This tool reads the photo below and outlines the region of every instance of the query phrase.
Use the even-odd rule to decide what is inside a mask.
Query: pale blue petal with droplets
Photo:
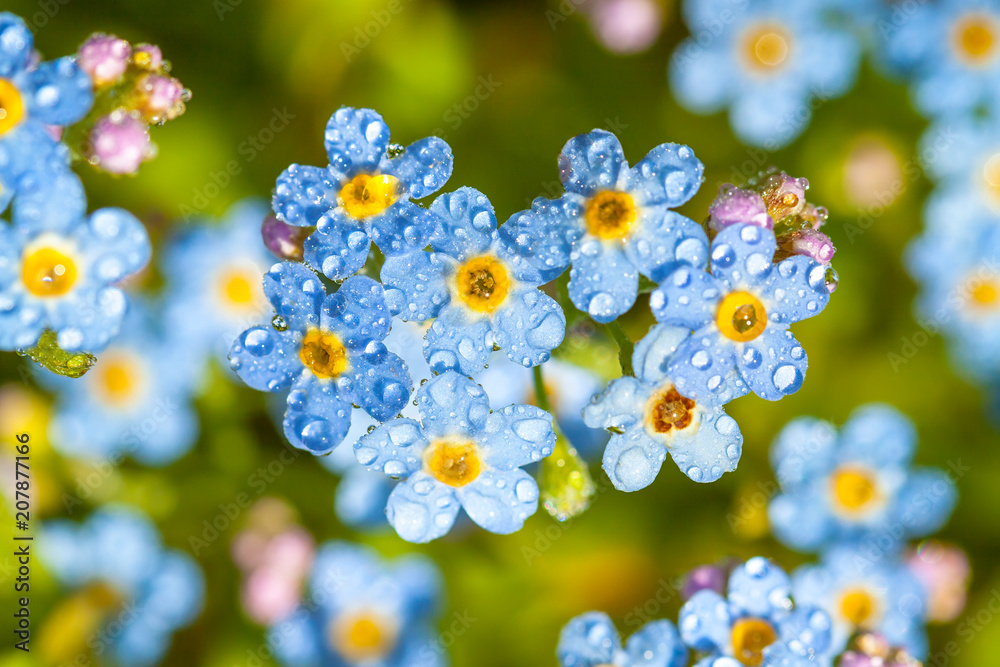
[[[816,657],[826,654],[830,646],[832,623],[827,611],[815,606],[799,605],[783,618],[778,628],[781,642],[773,645],[777,651],[788,652],[790,657],[806,658],[806,664],[814,664]],[[773,662],[773,656],[765,649],[765,657]]]
[[[718,233],[713,240],[711,250],[711,273],[732,288],[751,286],[763,282],[771,272],[772,261],[776,246],[775,236],[772,231],[751,224],[729,226]]]
[[[32,34],[23,19],[9,12],[0,12],[0,76],[7,78],[15,73],[26,69],[30,61],[34,43]]]
[[[303,242],[304,260],[311,266],[318,268],[323,274],[332,280],[341,280],[357,272],[363,266],[369,254],[371,242],[368,232],[359,224],[346,216],[342,210],[336,210],[321,216],[317,222],[317,229]]]
[[[564,146],[558,157],[560,179],[567,192],[575,193],[587,197],[594,195],[598,191],[615,189],[619,182],[621,171],[629,169],[620,143],[615,135],[605,130],[595,129],[588,133],[573,137]]]
[[[666,457],[667,449],[664,444],[653,440],[649,436],[640,422],[622,434],[613,434],[605,450],[602,462],[602,466],[614,486],[621,491],[631,492],[647,487],[656,477]]]
[[[293,446],[317,454],[325,454],[342,442],[350,426],[351,405],[340,396],[334,381],[320,379],[310,372],[304,371],[294,383],[288,396],[283,425],[284,434]]]
[[[696,406],[699,422],[698,431],[689,435],[686,429],[678,431],[670,443],[668,451],[679,469],[693,481],[707,483],[716,481],[725,473],[735,470],[741,457],[743,438],[738,425],[734,419],[723,412],[721,407],[707,408]]]
[[[521,529],[526,519],[537,511],[539,488],[534,478],[520,468],[514,468],[510,470],[497,470],[486,468],[471,482],[454,490],[466,514],[478,525],[491,532],[501,534],[510,534]]]
[[[780,431],[773,444],[770,457],[775,476],[782,488],[793,489],[802,484],[811,484],[813,478],[833,468],[835,464],[837,437],[836,430],[829,422],[811,417],[801,417],[791,421]]]
[[[352,467],[341,475],[334,500],[334,508],[339,520],[346,525],[356,529],[365,530],[386,526],[385,508],[389,495],[396,484],[382,474],[373,472],[357,467]]]
[[[830,511],[825,489],[805,486],[793,492],[776,496],[771,502],[768,509],[768,517],[773,533],[781,542],[801,551],[812,552],[822,547],[837,533],[836,523]]]
[[[632,357],[632,364],[636,376],[649,385],[658,386],[669,379],[666,371],[667,363],[678,347],[690,334],[690,328],[674,326],[663,324],[659,324],[651,327],[647,334],[635,344]]]
[[[514,404],[492,412],[489,416],[484,429],[476,438],[482,460],[488,467],[501,470],[506,470],[538,462],[552,453],[556,437],[553,431],[553,418],[549,413],[535,406],[523,404]]]
[[[382,173],[390,174],[396,177],[406,186],[409,197],[419,199],[431,195],[445,185],[452,173],[454,159],[450,146],[443,140],[437,137],[427,137],[410,144],[402,155],[392,158],[387,155],[382,157],[378,170]]]
[[[470,187],[462,187],[454,192],[443,194],[435,199],[429,210],[439,218],[441,224],[432,237],[430,243],[433,249],[461,261],[487,253],[495,243],[497,234],[497,221],[492,204],[484,194]]]
[[[830,295],[825,283],[826,267],[805,256],[800,255],[787,258],[778,263],[769,274],[763,287],[761,295],[766,304],[767,315],[770,322],[786,324],[793,323],[819,314],[827,305]]]
[[[353,276],[345,281],[336,292],[326,297],[323,303],[320,314],[320,328],[325,331],[334,331],[344,345],[353,350],[363,348],[372,341],[382,341],[390,332],[390,317],[382,285],[367,276]]]
[[[91,214],[88,223],[90,233],[80,237],[79,248],[92,258],[88,270],[93,281],[107,284],[118,282],[127,276],[140,270],[150,261],[151,249],[145,228],[137,218],[125,210],[116,208],[103,208]]]
[[[77,223],[86,213],[86,195],[82,183],[77,175],[66,166],[46,170],[46,177],[33,174],[20,179],[13,204],[11,219],[15,224],[24,228],[55,230],[65,230]],[[7,194],[14,195],[14,189]]]
[[[561,631],[556,652],[561,667],[595,667],[603,665],[613,664],[615,656],[621,648],[620,636],[607,614],[595,611],[586,613],[576,617],[566,624]]]
[[[685,644],[695,650],[705,652],[722,650],[729,644],[732,620],[729,603],[723,597],[713,590],[706,589],[697,592],[681,607],[678,619],[678,628]]]
[[[26,74],[30,82],[22,89],[22,93],[29,93],[24,101],[27,112],[33,119],[49,125],[63,126],[72,124],[83,118],[90,109],[93,102],[92,83],[87,73],[70,57],[64,57],[56,60],[40,63],[37,67]]]
[[[423,454],[429,443],[420,426],[414,419],[400,418],[386,422],[358,440],[354,447],[355,455],[359,463],[374,472],[380,472],[394,479],[402,479],[420,470],[423,465]]]
[[[680,267],[667,277],[650,296],[650,307],[657,321],[668,324],[686,327],[690,329],[698,329],[713,321],[719,300],[722,296],[723,285],[718,278],[702,270],[686,267]]]
[[[427,247],[438,222],[437,217],[429,211],[414,203],[407,200],[400,200],[383,213],[370,219],[370,231],[371,239],[386,256],[403,254]]]
[[[231,367],[247,385],[260,391],[276,392],[290,385],[303,367],[299,356],[300,338],[293,332],[278,332],[270,326],[257,326],[246,330],[234,342],[229,355]]]
[[[425,383],[415,392],[415,398],[424,430],[429,437],[440,437],[460,433],[472,436],[479,434],[485,427],[490,413],[489,401],[484,390],[472,380],[453,371],[447,371]]]
[[[787,614],[791,609],[791,581],[785,572],[763,557],[754,557],[731,573],[728,584],[728,601],[736,614],[753,616],[769,619],[779,619]]]
[[[272,207],[278,218],[291,225],[300,226],[316,226],[322,217],[337,208],[340,185],[335,174],[326,168],[292,164],[278,177],[272,201]]]
[[[709,242],[701,225],[673,211],[666,209],[662,203],[642,208],[639,221],[625,245],[626,256],[640,272],[655,281],[659,281],[683,264],[703,269],[707,266]]]
[[[637,205],[644,207],[655,205],[664,205],[669,208],[675,208],[689,201],[699,189],[703,181],[704,166],[688,146],[672,143],[664,143],[655,147],[628,172],[623,189],[632,195]]]
[[[859,407],[852,414],[841,430],[838,454],[842,460],[860,460],[880,467],[905,466],[909,464],[913,457],[917,441],[916,428],[911,420],[894,407],[884,404],[873,403]]]
[[[389,145],[390,132],[381,115],[371,109],[356,109],[348,107],[340,107],[329,119],[324,132],[324,145],[332,169],[342,178],[349,178],[360,172],[374,170],[379,164]]]
[[[678,631],[669,620],[656,620],[648,623],[643,626],[626,641],[625,652],[628,656],[632,667],[684,667],[687,663],[687,650],[680,638]]]
[[[918,468],[910,471],[906,483],[898,492],[897,501],[900,509],[899,517],[909,533],[918,536],[929,535],[939,530],[949,519],[957,502],[957,491],[954,484],[946,472],[933,468]]]
[[[767,400],[775,401],[798,391],[801,387],[808,365],[807,355],[792,333],[770,324],[757,338],[737,346],[736,360],[740,372],[746,383],[755,394]]]
[[[275,310],[285,321],[290,330],[304,331],[319,324],[319,310],[327,294],[317,275],[300,263],[282,262],[274,265],[263,277],[263,291]]]
[[[484,369],[492,349],[490,322],[488,318],[472,316],[463,306],[450,305],[442,309],[437,318],[431,325],[425,337],[424,354],[433,372],[438,373],[448,370],[456,370],[468,375],[475,375]]]
[[[350,353],[348,368],[336,381],[338,392],[342,399],[359,406],[377,420],[384,421],[391,418],[403,409],[409,399],[412,388],[412,382],[405,362],[398,356],[390,352],[382,341],[371,341],[363,351]]]
[[[421,322],[437,317],[442,307],[450,303],[451,295],[445,276],[453,271],[452,260],[442,253],[430,253],[422,251],[416,251],[408,254],[386,258],[381,269],[380,276],[386,292],[386,300],[391,312],[404,321]]]
[[[545,362],[551,357],[551,351],[561,344],[565,334],[566,320],[562,309],[554,299],[534,287],[518,287],[508,294],[502,305],[494,314],[492,324],[494,342],[515,362],[527,367],[533,367]]]
[[[442,536],[449,532],[460,509],[460,505],[454,489],[439,482],[425,472],[419,471],[395,487],[389,497],[386,509],[389,522],[403,540],[416,543],[426,543]]]
[[[635,302],[638,285],[638,272],[620,245],[602,242],[594,238],[586,238],[572,251],[572,265],[568,287],[571,300],[577,308],[587,313],[596,321],[602,323],[610,322],[629,310]]]
[[[500,228],[500,235],[505,238],[505,244],[537,269],[542,282],[547,282],[559,276],[570,266],[572,245],[584,234],[583,227],[578,222],[583,214],[585,201],[583,197],[571,193],[557,199],[535,198],[530,209],[516,213]]]
[[[732,371],[736,366],[736,359],[734,347],[728,340],[723,340],[717,332],[711,332],[703,335],[696,331],[692,336],[681,343],[668,365],[667,374],[673,379],[677,389],[683,395],[704,404],[720,404],[739,396],[745,395],[750,390],[742,377],[731,375]]]
[[[644,407],[652,391],[651,387],[632,377],[624,376],[611,381],[597,399],[584,408],[583,413],[585,423],[592,428],[617,429],[627,429],[643,419]]]

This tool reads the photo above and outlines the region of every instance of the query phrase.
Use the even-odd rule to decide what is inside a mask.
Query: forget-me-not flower
[[[674,625],[668,619],[649,621],[630,636],[623,647],[620,635],[609,617],[604,612],[592,611],[573,618],[561,631],[557,648],[557,657],[561,667],[685,667],[687,663],[687,651]]]

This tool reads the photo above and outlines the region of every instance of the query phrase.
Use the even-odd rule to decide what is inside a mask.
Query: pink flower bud
[[[136,90],[139,98],[138,107],[148,121],[157,124],[173,119],[182,114],[185,108],[186,91],[177,79],[159,74],[145,74],[137,81]]]
[[[159,72],[163,67],[163,63],[162,52],[158,46],[150,44],[140,44],[135,49],[135,53],[133,59],[136,65],[146,70]]]
[[[128,42],[115,36],[96,33],[82,44],[78,53],[77,59],[79,66],[90,75],[95,87],[102,87],[119,81],[127,69],[132,51]]]
[[[90,131],[87,157],[91,164],[107,172],[115,174],[131,174],[136,172],[143,161],[151,159],[154,153],[150,139],[147,124],[134,116],[118,110],[98,120]]]
[[[733,224],[751,224],[769,229],[773,229],[773,220],[768,214],[763,198],[754,191],[738,188],[731,184],[725,184],[720,187],[719,193],[709,208],[710,218],[708,224],[710,228],[717,232]]]

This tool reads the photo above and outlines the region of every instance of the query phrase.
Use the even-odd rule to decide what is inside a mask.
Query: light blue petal
[[[846,30],[821,29],[812,31],[809,38],[809,47],[801,50],[800,64],[807,72],[817,96],[823,99],[828,99],[842,95],[854,86],[861,58],[861,50],[858,38]]]
[[[776,240],[772,231],[752,224],[740,224],[727,227],[718,233],[713,240],[711,250],[711,273],[728,285],[729,289],[744,288],[762,284],[771,274],[773,256],[776,248]]]
[[[673,439],[668,450],[678,468],[694,481],[704,483],[717,481],[724,473],[735,471],[742,452],[743,438],[737,422],[718,407],[709,409],[697,405],[699,424],[697,432],[688,437],[687,431],[679,431]]]
[[[679,345],[667,368],[667,375],[672,378],[679,393],[705,405],[722,404],[748,392],[748,387],[741,377],[734,377],[734,369],[736,365],[734,346],[723,340],[715,331],[710,330],[706,333],[699,330]]]
[[[443,598],[444,584],[440,570],[430,558],[420,554],[408,554],[395,559],[391,565],[391,574],[398,586],[402,588],[407,601],[408,612],[417,618],[439,614]]]
[[[740,374],[754,393],[767,400],[775,401],[798,391],[803,383],[808,365],[807,355],[792,333],[778,325],[769,324],[757,338],[742,344],[742,350],[737,352],[736,359]]]
[[[791,583],[787,574],[764,557],[754,557],[731,573],[728,584],[728,600],[735,613],[741,616],[747,615],[768,619],[776,619],[785,616],[792,607],[790,599],[791,591]]]
[[[70,56],[55,60],[41,63],[29,74],[32,93],[30,98],[26,101],[32,118],[49,125],[63,126],[73,124],[85,116],[93,103],[92,83],[87,73]]]
[[[141,616],[128,623],[123,624],[123,630],[114,643],[109,646],[107,650],[113,657],[115,664],[128,665],[135,667],[151,667],[160,662],[169,648],[171,639],[170,634],[151,626],[149,616]]]
[[[338,394],[346,401],[359,406],[379,421],[384,421],[396,415],[407,405],[412,389],[412,381],[404,361],[398,356],[390,352],[381,341],[373,341],[364,349],[363,353],[350,355],[348,369],[337,381]]]
[[[303,255],[307,264],[320,270],[324,275],[332,280],[341,280],[355,273],[362,268],[369,254],[371,243],[367,230],[354,221],[348,218],[342,210],[336,210],[322,216],[318,219],[316,231],[307,237],[303,245]]]
[[[381,279],[386,291],[386,299],[392,313],[403,320],[421,322],[437,317],[442,307],[450,302],[451,294],[445,277],[452,271],[451,260],[442,254],[416,251],[408,254],[386,258],[381,270]]]
[[[429,444],[419,424],[414,420],[406,418],[397,418],[386,422],[356,442],[354,449],[358,462],[369,470],[382,473],[394,479],[402,479],[422,469],[424,451]]]
[[[92,279],[101,284],[115,283],[145,267],[149,261],[151,253],[151,246],[145,228],[137,218],[125,210],[116,208],[104,208],[96,211],[90,216],[87,226],[89,233],[80,240],[81,250],[89,255],[91,264],[88,270]]]
[[[351,408],[350,404],[338,395],[337,387],[333,381],[320,379],[311,373],[307,372],[301,374],[292,387],[287,399],[287,407],[283,422],[283,430],[286,437],[293,446],[317,454],[325,454],[341,443],[349,430]]]
[[[404,254],[425,248],[430,242],[432,235],[439,223],[437,216],[413,202],[403,200],[397,202],[383,213],[371,219],[370,228],[371,239],[385,255],[390,256]]]
[[[309,611],[301,607],[291,615],[270,626],[267,631],[267,645],[277,658],[288,667],[317,667],[322,661],[321,635],[316,632],[316,627]]]
[[[484,390],[472,380],[453,371],[447,371],[423,384],[416,392],[415,397],[423,428],[429,438],[462,434],[472,436],[481,432],[485,427],[490,413],[489,400]]]
[[[626,255],[620,244],[605,243],[595,238],[585,238],[572,252],[572,265],[568,287],[570,297],[575,306],[600,323],[610,322],[629,310],[635,302],[638,286],[638,271]]]
[[[25,229],[61,231],[69,229],[78,224],[86,212],[86,195],[82,183],[77,175],[66,165],[56,165],[37,174],[25,175],[17,185],[17,197],[14,198],[11,218],[14,223]],[[8,192],[13,197],[14,191]]]
[[[408,146],[403,154],[393,158],[387,155],[382,158],[379,167],[379,172],[393,175],[406,186],[409,197],[419,199],[432,194],[444,186],[452,174],[454,158],[450,146],[443,140],[437,137],[428,137],[417,141]]]
[[[435,251],[442,252],[460,261],[484,254],[490,250],[497,232],[497,222],[493,206],[484,194],[471,187],[462,187],[454,192],[444,194],[436,198],[430,207],[430,211],[440,219],[440,224],[429,242]]]
[[[428,628],[421,631],[408,633],[401,646],[392,658],[399,661],[392,664],[404,665],[408,667],[445,667],[448,663],[448,654],[439,635]]]
[[[800,417],[789,422],[779,433],[773,442],[770,456],[776,479],[783,489],[794,489],[804,484],[811,484],[813,480],[830,472],[835,466],[837,436],[835,428],[829,422],[811,417]]]
[[[195,619],[202,609],[205,592],[205,582],[203,573],[194,560],[181,551],[173,550],[165,553],[159,562],[156,573],[147,584],[143,613],[157,620],[164,630],[171,630],[187,625]]]
[[[492,350],[491,327],[489,319],[479,315],[474,315],[462,306],[450,305],[442,309],[428,330],[424,341],[424,354],[433,372],[440,373],[447,370],[456,370],[467,375],[475,375],[484,369]]]
[[[687,650],[680,638],[678,631],[669,620],[657,620],[649,622],[627,640],[625,650],[630,659],[630,666],[635,667],[686,667]]]
[[[338,207],[338,197],[342,185],[327,168],[291,164],[278,178],[272,200],[272,207],[277,217],[290,225],[301,226],[316,226],[321,218]]]
[[[789,657],[805,658],[808,664],[814,664],[817,656],[821,656],[829,651],[832,631],[832,622],[828,613],[817,606],[799,605],[781,621],[778,627],[780,642],[772,646],[783,646],[789,653]],[[765,659],[768,664],[785,664],[773,662],[775,656],[765,648]]]
[[[722,294],[723,286],[715,276],[699,269],[682,266],[666,277],[650,295],[650,307],[658,322],[693,329],[698,329],[713,321]]]
[[[926,536],[936,532],[948,521],[957,502],[957,489],[948,474],[941,470],[933,468],[918,468],[910,471],[907,481],[896,498],[897,512],[909,535],[919,537]]]
[[[789,493],[776,496],[771,502],[768,509],[768,516],[772,531],[778,540],[794,549],[805,552],[816,551],[832,540],[838,534],[838,524],[831,514],[825,494],[826,489],[810,485]]]
[[[767,277],[762,292],[766,306],[768,319],[772,322],[786,324],[809,318],[821,312],[827,305],[830,295],[825,283],[826,267],[804,256],[793,256],[779,262]]]
[[[290,330],[304,331],[308,328],[318,326],[320,307],[326,296],[325,289],[316,274],[302,264],[287,262],[274,264],[263,278],[263,292],[278,313],[285,321]]]
[[[20,17],[8,12],[1,12],[0,17],[0,77],[9,78],[15,74],[27,68],[33,49],[33,36],[25,23]]]
[[[911,461],[916,447],[917,437],[915,426],[911,420],[894,407],[884,404],[873,403],[859,407],[851,415],[841,430],[840,436],[839,457],[845,461],[862,461],[870,463],[878,468],[886,467],[905,466]]]
[[[648,206],[660,204],[675,208],[689,201],[699,189],[703,181],[704,166],[688,146],[672,143],[664,143],[654,148],[630,170],[627,176],[627,185],[625,189],[632,194],[639,206]]]
[[[320,326],[322,330],[335,332],[340,338],[342,343],[350,349],[364,348],[370,341],[382,341],[390,331],[390,317],[383,289],[380,283],[366,276],[353,276],[345,281],[335,293],[325,297],[320,314]]]
[[[762,147],[769,151],[783,147],[799,136],[811,120],[810,94],[804,86],[797,82],[785,82],[745,89],[732,103],[729,110],[730,124],[738,138],[748,145]]]
[[[577,616],[567,623],[561,631],[556,651],[560,667],[595,667],[599,665],[612,664],[616,654],[621,648],[620,636],[606,613],[594,611]]]
[[[585,423],[592,428],[598,428],[626,430],[643,419],[645,407],[653,388],[632,377],[624,376],[611,381],[597,399],[584,408],[583,415]]]
[[[708,239],[701,225],[673,211],[666,210],[662,204],[643,208],[638,226],[632,233],[625,246],[626,255],[639,271],[656,282],[662,280],[678,267],[685,264],[702,269],[706,268],[708,255]]]
[[[737,89],[733,82],[737,75],[732,65],[732,58],[728,49],[703,48],[694,39],[690,38],[683,41],[675,50],[671,57],[669,67],[669,84],[674,97],[685,109],[700,114],[713,114],[723,109]]]
[[[651,439],[640,423],[621,434],[612,435],[605,450],[602,461],[602,466],[614,486],[621,491],[633,492],[647,487],[656,477],[666,457],[667,448],[661,443]]]
[[[685,644],[695,650],[703,652],[715,652],[724,650],[729,644],[732,620],[729,606],[724,598],[712,590],[704,589],[695,593],[680,609],[678,620],[678,628]]]
[[[565,335],[566,319],[561,306],[548,295],[533,287],[518,287],[508,295],[502,306],[496,311],[492,324],[494,341],[508,356],[511,360],[526,367],[533,367],[548,361],[551,356],[551,351],[561,344]]]
[[[233,344],[229,356],[231,367],[247,385],[260,391],[276,392],[290,385],[303,368],[299,355],[299,338],[288,332],[279,332],[268,326],[257,326],[243,332]]]
[[[522,404],[514,404],[492,412],[488,417],[485,428],[477,437],[477,442],[483,462],[492,469],[506,470],[538,462],[552,453],[556,437],[553,431],[553,418],[549,413],[535,406]]]
[[[507,470],[484,469],[475,480],[455,490],[462,507],[470,518],[481,527],[491,532],[501,534],[510,534],[521,529],[526,519],[537,511],[539,492],[538,485],[533,477],[519,468]]]
[[[324,131],[324,145],[332,168],[338,174],[349,177],[361,172],[372,172],[379,164],[389,145],[390,132],[381,115],[370,109],[356,109],[348,107],[340,107],[330,118]]]
[[[602,190],[614,189],[618,183],[621,170],[628,167],[620,142],[615,135],[605,130],[595,129],[588,133],[574,137],[565,144],[558,158],[560,178],[566,191],[589,197]]]
[[[337,540],[324,542],[317,550],[309,579],[309,587],[313,600],[324,610],[335,612],[349,605],[358,598],[362,597],[383,574],[384,570],[378,554],[374,549],[366,545]]]
[[[67,351],[85,350],[94,353],[101,352],[118,333],[128,305],[124,292],[117,288],[105,288],[93,290],[82,290],[75,297],[62,303],[61,313],[59,317],[50,311],[51,319],[49,323],[58,332],[57,342],[60,347]]]
[[[540,282],[547,282],[561,275],[570,265],[573,244],[585,233],[583,219],[585,199],[579,195],[568,194],[558,199],[535,198],[530,209],[516,213],[499,229],[506,246],[537,270]]]
[[[155,432],[147,435],[142,431],[144,436],[130,452],[132,456],[137,462],[150,467],[160,467],[173,463],[189,451],[194,445],[199,433],[199,421],[196,413],[189,405],[185,404],[178,408],[165,410],[167,417],[161,420],[157,419]],[[140,419],[130,425],[131,429],[123,434],[123,439],[134,434],[137,429],[144,429],[145,423]],[[176,397],[167,397],[160,399],[169,404],[183,400]]]
[[[405,481],[398,484],[390,494],[387,506],[387,519],[402,539],[416,543],[425,543],[442,536],[451,530],[460,507],[454,489],[439,482],[426,473],[418,471]]]
[[[686,327],[681,327],[664,324],[659,324],[651,327],[649,331],[641,340],[636,343],[633,351],[632,362],[636,376],[648,385],[658,386],[664,383],[668,378],[666,371],[667,364],[679,345],[690,335],[690,329]]]

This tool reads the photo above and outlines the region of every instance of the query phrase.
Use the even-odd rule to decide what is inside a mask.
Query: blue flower
[[[268,642],[281,664],[287,667],[346,667],[350,665],[378,665],[382,667],[438,667],[448,663],[437,639],[434,627],[442,602],[443,586],[439,572],[429,560],[415,555],[401,557],[389,564],[368,547],[342,542],[328,542],[320,548],[313,564],[307,603],[268,629]]]
[[[681,394],[695,400],[704,401],[727,389],[725,380],[732,369],[737,369],[736,385],[739,392],[746,393],[746,387],[765,400],[777,400],[801,388],[807,366],[806,354],[788,328],[791,323],[816,315],[826,306],[830,295],[825,284],[826,267],[804,256],[792,256],[775,265],[771,262],[777,245],[772,231],[753,225],[732,225],[718,233],[712,243],[710,272],[683,266],[664,279],[650,297],[650,305],[657,321],[692,329],[694,334],[679,345],[666,370]]]
[[[371,240],[388,256],[426,247],[434,228],[434,217],[411,200],[429,196],[441,188],[451,175],[453,158],[450,147],[438,137],[423,138],[406,148],[389,142],[389,129],[379,114],[371,110],[342,107],[332,115],[326,127],[323,141],[331,164],[323,168],[293,164],[279,176],[273,199],[273,210],[282,221],[297,226],[317,226],[316,231],[304,242],[305,260],[332,280],[340,280],[358,271],[366,261]]]
[[[406,365],[400,357],[388,351],[383,341],[390,330],[390,318],[382,286],[365,276],[355,276],[345,281],[335,293],[328,295],[318,277],[304,265],[286,262],[274,265],[264,277],[264,292],[277,314],[271,325],[255,326],[243,332],[233,344],[230,356],[231,366],[245,383],[261,391],[275,392],[290,387],[284,421],[284,433],[293,446],[318,454],[327,453],[343,440],[349,429],[351,404],[358,405],[380,422],[389,419],[403,408],[409,398],[412,385]]]
[[[60,348],[66,350],[100,352],[118,332],[127,307],[126,295],[113,285],[142,269],[150,258],[150,245],[144,226],[125,210],[108,208],[95,211],[89,218],[61,215],[56,218],[44,217],[45,224],[8,226],[0,222],[0,349],[10,350],[34,346],[45,329],[55,330]],[[57,198],[49,203],[56,206],[65,203]]]
[[[701,226],[670,209],[689,201],[703,182],[703,166],[688,146],[666,143],[653,148],[634,168],[629,167],[618,139],[607,131],[595,130],[569,140],[559,155],[560,178],[567,194],[556,200],[537,198],[530,209],[514,215],[500,230],[517,252],[538,271],[544,282],[556,278],[571,264],[569,294],[575,306],[600,322],[609,322],[630,309],[637,295],[639,273],[656,281],[682,263],[705,266],[708,242]]]
[[[733,571],[729,578],[727,598],[708,588],[697,592],[681,607],[678,625],[683,642],[692,649],[705,655],[698,663],[699,667],[734,667],[740,665],[751,667],[805,667],[816,664],[827,664],[831,632],[830,616],[818,607],[803,604],[793,605],[791,598],[791,584],[787,574],[764,558],[754,557]]]
[[[684,667],[687,663],[687,651],[672,623],[667,620],[649,621],[630,637],[623,648],[620,636],[609,617],[605,613],[593,611],[573,618],[561,631],[557,651],[560,667],[598,667],[605,666],[628,667]]]
[[[591,461],[601,452],[608,439],[608,433],[602,429],[587,426],[583,418],[583,410],[601,389],[601,379],[590,370],[558,359],[552,359],[544,364],[544,382],[553,416],[558,423],[560,429],[580,455]],[[488,368],[476,378],[489,397],[491,408],[496,409],[514,403],[536,403],[532,372],[519,364],[510,361],[504,354],[496,352],[490,357]]]
[[[751,2],[740,0],[684,0],[684,16],[692,35],[679,45],[670,61],[669,78],[673,94],[682,105],[695,113],[710,114],[729,108],[730,125],[741,141],[774,150],[794,140],[809,124],[814,99],[822,101],[844,94],[854,83],[860,61],[860,45],[848,25],[828,20],[826,2],[786,2],[779,0],[762,0]]]
[[[696,482],[714,482],[726,472],[735,470],[741,456],[743,439],[736,421],[722,411],[721,404],[746,393],[732,370],[723,382],[726,386],[711,398],[719,402],[698,403],[680,394],[666,371],[674,352],[689,336],[689,329],[657,324],[634,348],[633,359],[636,377],[623,377],[612,381],[602,395],[584,409],[584,418],[589,427],[610,429],[613,433],[603,456],[603,467],[616,488],[625,491],[636,491],[649,485],[656,476],[668,452],[681,471]]]
[[[922,3],[915,6],[903,20],[889,23],[895,29],[879,31],[882,39],[880,58],[891,69],[901,73],[911,80],[914,103],[923,113],[936,117],[956,117],[979,111],[1000,111],[998,93],[1000,85],[1000,11],[991,0],[954,0],[940,3]],[[896,11],[895,7],[886,6],[884,12]]]
[[[894,552],[862,550],[847,546],[838,546],[822,556],[821,563],[803,566],[793,573],[793,593],[797,603],[815,605],[827,611],[833,621],[832,644],[833,652],[838,653],[844,649],[852,633],[859,629],[881,633],[892,645],[901,645],[922,660],[927,654],[927,640],[925,632],[926,592],[920,583]]]
[[[419,251],[386,259],[381,274],[392,313],[407,321],[424,321],[436,317],[426,336],[424,351],[434,373],[450,369],[472,376],[484,369],[494,345],[504,350],[510,359],[526,366],[535,366],[548,360],[552,350],[562,342],[565,331],[565,315],[556,301],[537,288],[543,282],[537,270],[517,254],[506,237],[499,233],[492,205],[483,194],[471,188],[461,188],[457,192],[441,195],[433,203],[429,211],[441,221],[430,240],[431,252]]]
[[[792,421],[779,434],[772,448],[771,458],[782,493],[771,501],[769,518],[776,537],[789,546],[803,551],[817,551],[847,541],[869,541],[884,550],[909,538],[932,534],[947,521],[956,502],[956,490],[948,475],[940,469],[911,467],[911,461],[917,443],[913,423],[891,406],[871,404],[857,408],[838,434],[831,424],[814,418],[800,418]]]
[[[199,431],[197,416],[191,404],[191,394],[196,379],[197,361],[190,357],[182,341],[157,330],[146,307],[141,302],[132,304],[119,337],[99,355],[95,364],[81,379],[70,379],[39,370],[39,379],[50,387],[57,397],[50,432],[53,446],[66,456],[95,460],[113,460],[127,455],[146,465],[161,466],[176,460],[193,446]]]
[[[414,394],[421,419],[397,418],[382,425],[355,444],[355,454],[362,465],[401,481],[392,492],[386,508],[388,520],[403,539],[413,542],[428,542],[450,531],[461,506],[473,521],[490,532],[505,534],[516,532],[537,509],[539,490],[535,480],[520,468],[550,455],[555,443],[551,416],[535,406],[516,404],[491,412],[486,392],[472,380],[453,371],[446,371],[420,387]]]
[[[81,613],[108,619],[108,625],[88,637],[85,630],[77,637],[70,637],[74,627],[87,629],[90,618],[72,618],[82,625],[70,623],[58,629],[63,644],[78,641],[80,650],[86,650],[95,636],[101,639],[109,657],[115,664],[142,667],[157,664],[167,652],[174,632],[190,624],[200,612],[204,601],[204,577],[196,562],[184,552],[164,547],[154,525],[136,509],[113,505],[102,507],[81,524],[63,520],[52,520],[43,524],[39,542],[39,553],[42,561],[59,582],[76,590],[51,617],[66,620]]]
[[[248,199],[233,205],[219,223],[208,222],[185,228],[164,251],[163,270],[169,287],[164,308],[176,334],[184,338],[191,354],[201,356],[212,354],[227,367],[226,359],[232,342],[246,327],[261,321],[271,308],[261,287],[261,277],[275,262],[264,245],[261,235],[261,223],[270,211],[262,201]]]

